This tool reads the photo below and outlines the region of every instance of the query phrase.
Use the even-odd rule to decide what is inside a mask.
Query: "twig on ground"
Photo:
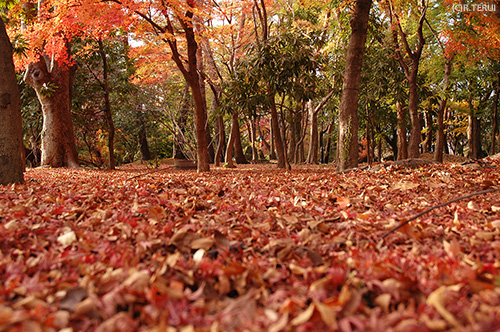
[[[466,199],[481,195],[498,191],[500,191],[500,188],[491,188],[493,189],[489,189],[475,192],[471,194],[459,197],[451,200],[432,207],[428,209],[427,209],[420,213],[403,222],[397,226],[391,229],[382,236],[381,239],[385,238],[390,234],[394,232],[407,224],[412,221],[417,219],[422,216],[438,208],[443,207],[452,203]]]

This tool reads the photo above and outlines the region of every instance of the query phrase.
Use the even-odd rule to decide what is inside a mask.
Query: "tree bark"
[[[98,40],[99,48],[99,52],[103,65],[103,77],[102,86],[104,93],[104,109],[106,121],[108,132],[108,153],[109,151],[108,168],[110,170],[114,170],[115,168],[114,143],[115,129],[113,121],[110,100],[110,93],[108,73],[108,65],[103,43],[101,38]]]
[[[248,164],[248,162],[244,154],[241,139],[241,130],[239,124],[238,117],[237,113],[235,118],[233,115],[233,124],[235,128],[234,147],[235,160],[237,164]]]
[[[352,15],[350,23],[352,30],[347,52],[342,97],[340,105],[339,114],[338,142],[337,147],[337,171],[342,171],[349,168],[357,167],[358,163],[358,144],[357,140],[358,130],[358,116],[357,112],[359,95],[359,85],[361,74],[362,63],[367,33],[369,14],[372,2],[371,0],[357,0]]]
[[[276,149],[277,159],[277,167],[285,169],[286,168],[286,164],[285,147],[284,147],[279,124],[279,120],[278,115],[274,98],[272,98],[271,105],[271,122],[273,137],[274,144]]]
[[[421,132],[422,126],[419,115],[418,110],[419,97],[417,83],[418,71],[423,48],[425,43],[425,39],[423,35],[423,24],[425,20],[427,5],[424,0],[422,0],[422,10],[417,27],[417,36],[418,38],[415,51],[411,49],[407,38],[407,34],[403,31],[399,17],[393,10],[391,4],[390,13],[391,23],[395,24],[396,29],[393,33],[393,38],[396,48],[396,55],[404,71],[407,81],[408,79],[409,94],[408,107],[412,126],[408,146],[408,157],[413,158],[418,158],[420,154],[419,149],[421,138]],[[406,63],[401,53],[398,35],[401,39],[405,51],[410,60],[410,66]]]
[[[221,157],[223,152],[225,141],[225,135],[223,117],[218,115],[217,120],[217,146],[215,154],[214,163],[216,167],[219,167],[221,162]]]
[[[140,127],[138,135],[139,140],[139,144],[141,155],[141,160],[146,161],[148,161],[152,159],[147,139],[146,128],[144,121],[140,122],[138,123],[140,123]]]
[[[318,164],[318,148],[319,144],[318,129],[318,113],[313,109],[311,104],[310,111],[310,119],[311,123],[310,132],[310,144],[307,159],[307,163],[312,164]]]
[[[21,105],[20,96],[13,61],[12,46],[8,37],[3,20],[0,17],[0,121],[1,125],[0,132],[0,184],[3,185],[10,183],[24,183],[23,173],[24,167],[24,160],[22,157],[24,150],[22,135]]]
[[[411,127],[409,143],[408,144],[408,158],[418,158],[420,154],[419,147],[421,139],[421,134],[422,126],[418,110],[419,97],[418,93],[417,82],[418,65],[419,63],[416,59],[413,66],[408,80],[409,88],[409,99],[408,106],[410,117],[412,127]]]
[[[443,84],[443,95],[439,105],[437,117],[438,130],[437,131],[435,149],[434,156],[434,160],[439,162],[443,162],[443,156],[445,144],[444,119],[444,115],[448,99],[449,82],[449,78],[452,69],[453,57],[448,57],[445,62]]]
[[[467,128],[468,143],[469,151],[467,157],[473,159],[478,159],[480,154],[481,148],[480,120],[472,112],[469,116],[468,129]]]
[[[208,131],[208,119],[206,107],[202,92],[198,70],[197,53],[198,45],[194,31],[194,1],[191,0],[187,2],[189,8],[183,17],[178,17],[178,21],[183,28],[187,46],[187,69],[184,61],[182,58],[175,38],[165,39],[171,50],[172,54],[172,58],[185,79],[191,90],[193,98],[195,113],[195,128],[197,143],[197,172],[206,172],[210,170],[208,148],[207,129]],[[167,27],[162,27],[156,24],[144,14],[139,14],[157,29],[163,32],[168,32],[175,36],[175,29],[168,15],[164,17],[167,21]]]
[[[238,121],[238,117],[237,113],[233,113],[232,118],[232,122],[231,131],[225,154],[225,167],[231,168],[235,167],[232,156],[235,139],[238,134],[239,130]]]
[[[408,158],[408,151],[406,133],[406,111],[403,104],[396,102],[397,114],[398,123],[397,130],[397,160],[402,160]]]
[[[500,89],[500,72],[498,72],[497,75],[497,84],[496,91],[493,103],[492,127],[491,144],[491,155],[494,155],[496,152],[496,141],[498,130],[498,108]]]
[[[24,78],[27,83],[35,89],[38,98],[42,107],[43,118],[42,141],[42,148],[41,165],[53,167],[66,167],[79,168],[78,157],[70,110],[71,98],[71,92],[74,74],[73,69],[54,60],[50,61],[47,57],[40,57],[38,61],[29,65]]]
[[[427,129],[425,140],[423,143],[423,149],[424,153],[430,153],[432,149],[433,134],[432,123],[432,116],[431,112],[432,106],[429,106],[424,113],[425,125],[426,131]]]

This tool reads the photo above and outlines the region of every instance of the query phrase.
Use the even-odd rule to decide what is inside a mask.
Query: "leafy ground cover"
[[[500,327],[500,192],[487,193],[455,202],[429,212],[398,230],[387,234],[391,229],[432,206],[485,189],[498,188],[500,184],[500,161],[487,159],[488,164],[466,166],[446,164],[428,165],[413,169],[396,166],[338,174],[329,168],[299,167],[292,171],[278,171],[266,165],[240,166],[236,169],[216,169],[208,174],[176,170],[168,165],[154,171],[135,166],[114,171],[51,169],[31,169],[25,175],[26,185],[0,186],[0,331],[329,331],[443,331],[447,330],[494,331]]]

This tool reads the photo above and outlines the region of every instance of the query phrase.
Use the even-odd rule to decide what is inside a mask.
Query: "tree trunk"
[[[184,88],[183,97],[180,108],[179,116],[177,122],[176,126],[174,122],[173,130],[176,132],[173,138],[173,159],[187,159],[184,149],[182,137],[184,136],[184,131],[186,130],[187,116],[191,106],[190,104],[189,87],[186,81],[186,84]]]
[[[272,137],[276,149],[277,157],[277,167],[285,169],[286,167],[286,162],[285,149],[283,143],[279,122],[278,115],[274,98],[272,98],[271,105],[271,122],[273,137]]]
[[[4,185],[10,183],[23,183],[24,160],[22,157],[24,150],[22,135],[21,105],[20,96],[13,61],[12,47],[7,34],[3,20],[0,17],[0,121],[1,125],[0,132],[0,185]]]
[[[472,110],[469,116],[468,129],[467,128],[468,144],[469,150],[468,154],[468,158],[474,159],[478,159],[480,154],[481,149],[480,124],[480,120],[474,115]]]
[[[270,136],[270,148],[269,159],[271,160],[275,160],[277,159],[275,143],[274,136],[274,131],[272,123],[272,117],[271,117]]]
[[[40,57],[38,61],[29,65],[24,78],[27,83],[34,88],[42,107],[43,118],[42,141],[42,148],[41,165],[53,167],[66,167],[79,168],[78,157],[70,110],[71,96],[71,92],[74,74],[72,68],[59,64],[56,60],[51,61],[46,57]]]
[[[109,153],[108,170],[114,170],[115,168],[114,143],[115,129],[113,121],[110,101],[110,97],[108,73],[108,65],[102,39],[99,39],[98,43],[99,45],[99,53],[101,57],[103,64],[103,79],[102,86],[104,93],[104,108],[107,128],[108,130],[108,149]]]
[[[262,132],[262,130],[260,124],[260,117],[259,120],[257,122],[257,127],[259,134],[260,139],[262,144],[266,150],[270,153],[271,149],[271,147],[268,142],[267,142],[265,137]],[[271,141],[272,143],[272,139],[271,137]],[[263,154],[262,151],[261,153]],[[261,147],[262,149],[262,146]]]
[[[331,144],[332,140],[331,134],[332,134],[335,122],[335,120],[332,120],[328,127],[327,132],[327,139],[325,149],[325,153],[323,163],[325,163],[325,164],[330,162],[330,153],[332,142]]]
[[[438,110],[437,120],[438,128],[436,138],[434,160],[439,162],[443,162],[443,156],[445,144],[444,119],[444,115],[448,99],[449,82],[449,78],[452,69],[453,57],[448,57],[445,62],[443,84],[443,92],[444,94],[440,102]]]
[[[217,147],[214,160],[215,166],[218,167],[220,166],[222,154],[223,152],[225,141],[225,135],[223,117],[218,115],[217,120],[217,135],[218,139],[217,143]]]
[[[252,117],[247,123],[249,134],[250,139],[251,141],[252,159],[252,163],[256,163],[258,159],[258,155],[256,145],[256,137],[257,139],[256,130],[256,119]]]
[[[233,116],[233,123],[236,129],[235,133],[234,142],[234,148],[235,160],[237,164],[248,164],[248,161],[247,161],[243,151],[241,139],[241,132],[238,119],[238,115],[236,113],[236,117]]]
[[[426,111],[425,111],[424,115],[426,131],[426,135],[425,140],[423,143],[423,149],[424,153],[430,153],[432,149],[433,135],[432,122],[431,107],[430,105]]]
[[[396,48],[396,55],[403,69],[408,82],[409,94],[408,108],[412,125],[408,147],[408,157],[413,158],[418,158],[420,154],[419,147],[421,139],[421,132],[422,126],[418,111],[419,96],[418,94],[417,81],[419,65],[425,40],[423,33],[423,25],[425,21],[425,17],[427,8],[427,4],[422,0],[420,17],[418,22],[416,34],[418,38],[416,44],[416,49],[414,52],[410,47],[407,35],[403,30],[400,20],[397,13],[393,12],[392,4],[389,5],[391,23],[396,25],[393,31],[393,37]],[[398,35],[401,37],[402,43],[407,56],[410,60],[410,64],[407,64],[400,51],[400,44],[398,40]]]
[[[188,1],[188,6],[190,7],[183,17],[178,17],[178,20],[184,31],[187,47],[187,69],[185,60],[182,58],[175,38],[164,39],[168,43],[172,53],[172,59],[176,64],[190,88],[193,98],[195,112],[194,116],[195,128],[197,143],[197,172],[205,172],[210,170],[208,148],[207,129],[208,131],[208,119],[206,107],[202,92],[198,70],[197,53],[198,45],[194,31],[194,1]],[[170,18],[166,15],[167,25],[165,28],[154,26],[161,29],[165,32],[175,35],[175,30]]]
[[[400,102],[396,102],[397,112],[398,123],[397,134],[397,160],[402,160],[408,158],[408,152],[406,134],[406,111],[404,107]]]
[[[409,143],[408,144],[408,158],[418,158],[420,154],[419,147],[421,139],[421,131],[422,127],[418,110],[418,98],[419,100],[417,82],[418,65],[419,61],[415,61],[408,81],[409,87],[409,101],[408,106],[411,122],[412,127],[411,127]]]
[[[144,122],[140,123],[140,127],[138,135],[139,140],[139,144],[141,155],[141,160],[146,161],[148,161],[152,159],[147,139],[146,127]]]
[[[492,127],[491,144],[491,155],[494,155],[496,152],[496,141],[498,130],[498,108],[500,89],[500,72],[498,72],[497,75],[497,84],[496,91],[493,103]]]
[[[359,95],[359,84],[360,80],[363,56],[367,33],[369,14],[372,2],[371,0],[357,0],[351,18],[350,22],[352,30],[347,52],[342,97],[339,112],[339,123],[337,153],[337,171],[342,171],[349,168],[357,167],[358,163],[358,144],[357,140],[358,130],[358,116],[357,112]]]
[[[311,123],[310,132],[310,144],[307,159],[307,163],[312,164],[318,164],[318,147],[319,143],[318,130],[318,114],[313,108],[311,104],[310,111],[310,119]]]
[[[238,121],[238,117],[237,113],[233,113],[232,118],[231,132],[230,135],[226,150],[225,157],[225,167],[231,168],[235,167],[232,156],[235,139],[238,134],[239,130]]]

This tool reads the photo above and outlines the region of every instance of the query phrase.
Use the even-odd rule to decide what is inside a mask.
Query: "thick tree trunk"
[[[57,61],[51,61],[47,58],[41,57],[38,61],[29,65],[25,75],[25,81],[34,88],[42,107],[43,118],[42,141],[42,148],[41,165],[53,167],[69,167],[78,168],[79,166],[75,140],[70,110],[71,98],[71,92],[74,75],[71,68],[57,63]]]
[[[397,160],[402,160],[408,158],[408,151],[406,135],[406,111],[404,105],[399,102],[396,102],[397,114],[398,123],[397,134]]]
[[[337,153],[337,171],[342,171],[349,168],[357,167],[358,163],[358,144],[357,140],[358,130],[358,116],[357,112],[359,95],[358,91],[361,74],[362,63],[367,33],[369,14],[372,2],[371,0],[357,0],[350,21],[352,31],[347,52],[342,97],[339,112],[339,123]]]
[[[24,160],[22,157],[24,150],[22,138],[21,106],[20,97],[13,61],[12,47],[7,34],[2,18],[0,18],[0,122],[1,126],[0,131],[0,185],[4,185],[10,183],[23,183]]]

